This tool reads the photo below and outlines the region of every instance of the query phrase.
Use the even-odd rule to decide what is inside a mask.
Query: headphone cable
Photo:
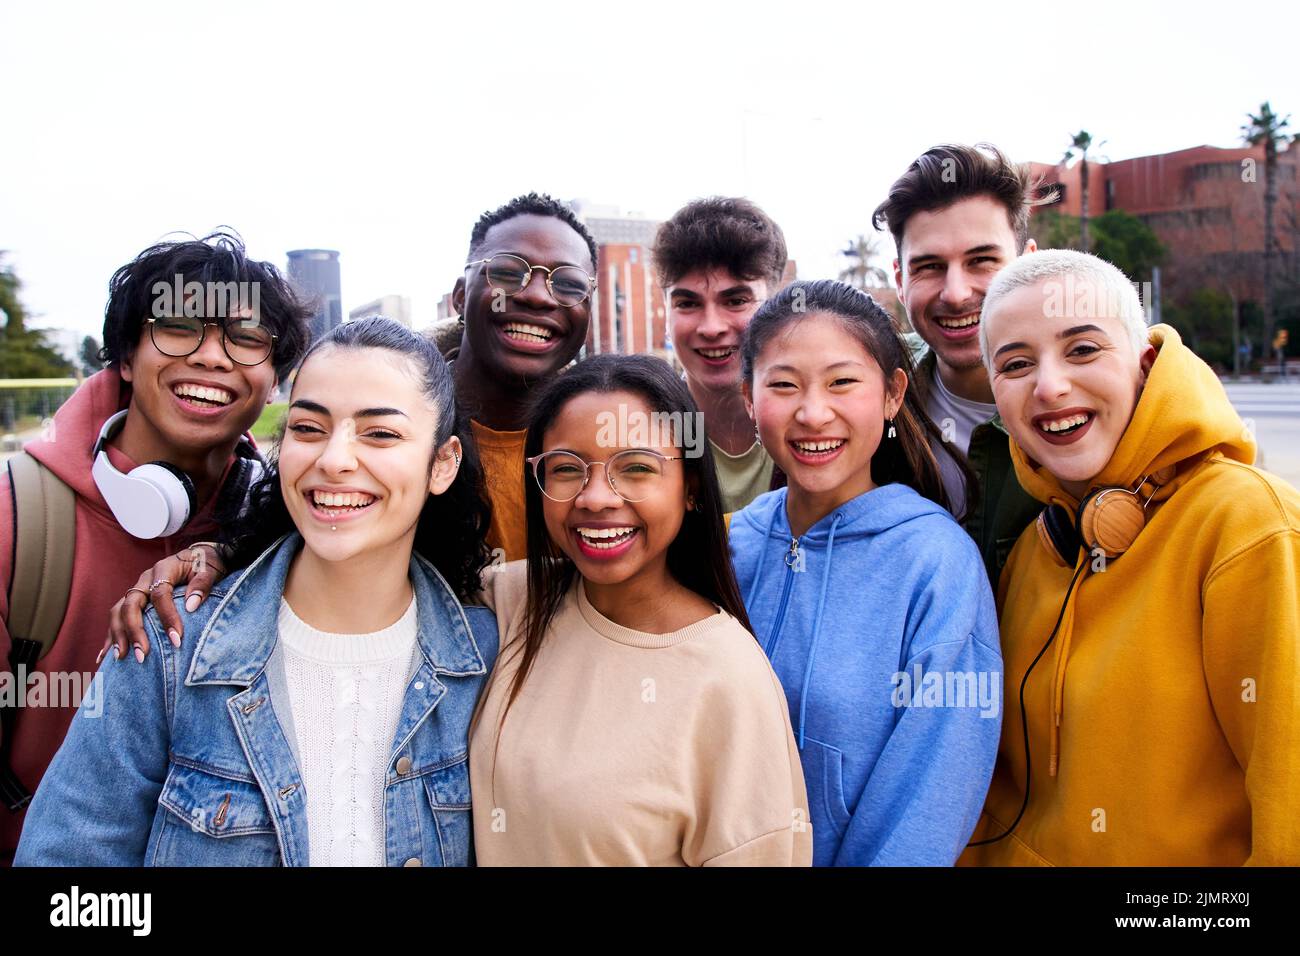
[[[1010,827],[998,836],[968,843],[966,847],[975,847],[995,843],[1009,836],[1018,825],[1028,805],[1030,790],[1031,770],[1027,715],[1024,697],[1026,684],[1033,669],[1054,641],[1064,617],[1069,600],[1082,571],[1090,565],[1085,554],[1069,584],[1055,625],[1048,639],[1025,673],[1019,689],[1019,703],[1022,720],[1022,728],[1026,768],[1026,780],[1024,797],[1020,809]]]

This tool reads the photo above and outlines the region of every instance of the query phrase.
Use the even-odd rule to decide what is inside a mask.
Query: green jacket
[[[1012,548],[1022,532],[1041,512],[1044,506],[1025,491],[1016,477],[1010,454],[1010,439],[1003,422],[996,414],[991,421],[976,427],[972,433],[967,459],[980,480],[974,507],[966,515],[962,524],[980,549],[993,590],[997,594],[1000,575]],[[908,333],[904,337],[913,357],[917,372],[913,384],[923,401],[930,382],[937,373],[935,356],[918,334]]]

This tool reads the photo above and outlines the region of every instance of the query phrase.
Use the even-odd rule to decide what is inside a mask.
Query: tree
[[[1152,269],[1162,263],[1167,251],[1152,229],[1135,216],[1120,210],[1110,210],[1095,219],[1092,224],[1095,239],[1093,253],[1099,257],[1113,264],[1127,275],[1131,280],[1139,282],[1152,280]]]
[[[6,329],[12,333],[20,333],[24,330],[25,313],[19,297],[21,283],[11,266],[4,262],[5,253],[0,250],[0,311],[4,311]]]
[[[1039,249],[1079,249],[1079,219],[1061,212],[1053,207],[1034,212],[1032,223],[1032,233]]]
[[[100,343],[94,336],[85,336],[82,342],[79,355],[82,373],[87,376],[93,375],[104,367],[103,362],[99,359]]]
[[[73,365],[61,356],[47,341],[47,333],[43,330],[26,328],[27,313],[19,297],[21,282],[11,266],[5,264],[0,253],[0,311],[5,312],[5,323],[0,329],[0,378],[43,378],[66,377],[73,374]]]
[[[849,265],[839,273],[839,280],[863,291],[873,287],[888,286],[890,279],[886,271],[875,263],[882,253],[877,235],[860,235],[839,253],[850,260]]]
[[[1272,302],[1273,298],[1273,259],[1277,246],[1274,224],[1274,217],[1277,200],[1277,163],[1278,147],[1288,144],[1292,137],[1283,131],[1289,124],[1290,115],[1281,119],[1272,110],[1269,102],[1261,103],[1259,115],[1247,113],[1249,123],[1241,127],[1244,141],[1251,146],[1263,146],[1265,155],[1264,236],[1264,273],[1263,310],[1266,342],[1272,342],[1274,321]]]
[[[1202,288],[1188,296],[1186,302],[1168,306],[1165,311],[1168,323],[1177,329],[1191,350],[1209,364],[1222,370],[1234,365],[1232,329],[1235,321],[1234,312],[1235,307],[1231,297],[1221,291],[1210,288]]]
[[[1085,252],[1090,251],[1089,228],[1089,177],[1088,156],[1089,150],[1094,148],[1093,138],[1087,131],[1081,131],[1073,135],[1072,140],[1063,157],[1062,163],[1066,163],[1076,156],[1080,162],[1081,208],[1080,225],[1080,249]],[[1097,148],[1104,144],[1096,143]]]

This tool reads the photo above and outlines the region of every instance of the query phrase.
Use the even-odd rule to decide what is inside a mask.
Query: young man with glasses
[[[746,327],[759,306],[780,289],[788,255],[782,231],[758,206],[744,198],[714,197],[689,202],[658,229],[652,255],[667,302],[668,322],[675,354],[684,368],[687,385],[704,418],[726,512],[740,511],[761,493],[785,485],[784,477],[759,441],[742,397],[739,348]]]
[[[481,216],[473,228],[465,270],[452,291],[452,305],[463,318],[463,332],[453,368],[458,400],[468,416],[481,459],[493,514],[488,540],[499,561],[525,557],[524,452],[528,395],[573,361],[587,337],[598,252],[593,237],[568,206],[544,194],[529,193]]]
[[[200,240],[162,243],[147,249],[113,276],[103,329],[105,369],[86,380],[56,414],[45,435],[27,445],[0,480],[0,579],[8,585],[1,599],[0,647],[16,696],[24,702],[4,712],[3,806],[0,810],[0,864],[10,864],[20,834],[26,797],[36,789],[80,702],[81,694],[53,694],[54,687],[80,687],[88,700],[98,691],[88,681],[105,649],[104,636],[111,609],[145,568],[215,533],[224,518],[239,512],[260,469],[258,452],[246,434],[307,345],[309,312],[274,265],[248,259],[239,237],[220,232]],[[31,501],[13,487],[28,468],[47,488],[37,506],[56,511],[62,494],[71,505],[66,526],[51,520],[45,534],[68,533],[73,541],[45,540],[45,554],[73,554],[67,596],[47,592],[48,581],[24,582],[21,571],[33,555],[16,550],[15,536],[30,533],[18,523],[32,520]],[[40,634],[27,613],[10,614],[19,607],[59,601],[67,597],[60,624]],[[27,686],[48,688],[40,698],[30,695]]]

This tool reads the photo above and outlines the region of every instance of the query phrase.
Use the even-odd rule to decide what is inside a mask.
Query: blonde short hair
[[[987,318],[1003,299],[1017,290],[1049,281],[1053,285],[1043,291],[1047,310],[1058,309],[1061,316],[1076,315],[1082,318],[1111,317],[1120,319],[1126,328],[1135,353],[1139,355],[1148,342],[1145,312],[1136,288],[1119,268],[1093,255],[1071,250],[1045,250],[1022,255],[998,273],[990,284],[984,298],[979,329],[980,352],[986,368],[990,367]]]

